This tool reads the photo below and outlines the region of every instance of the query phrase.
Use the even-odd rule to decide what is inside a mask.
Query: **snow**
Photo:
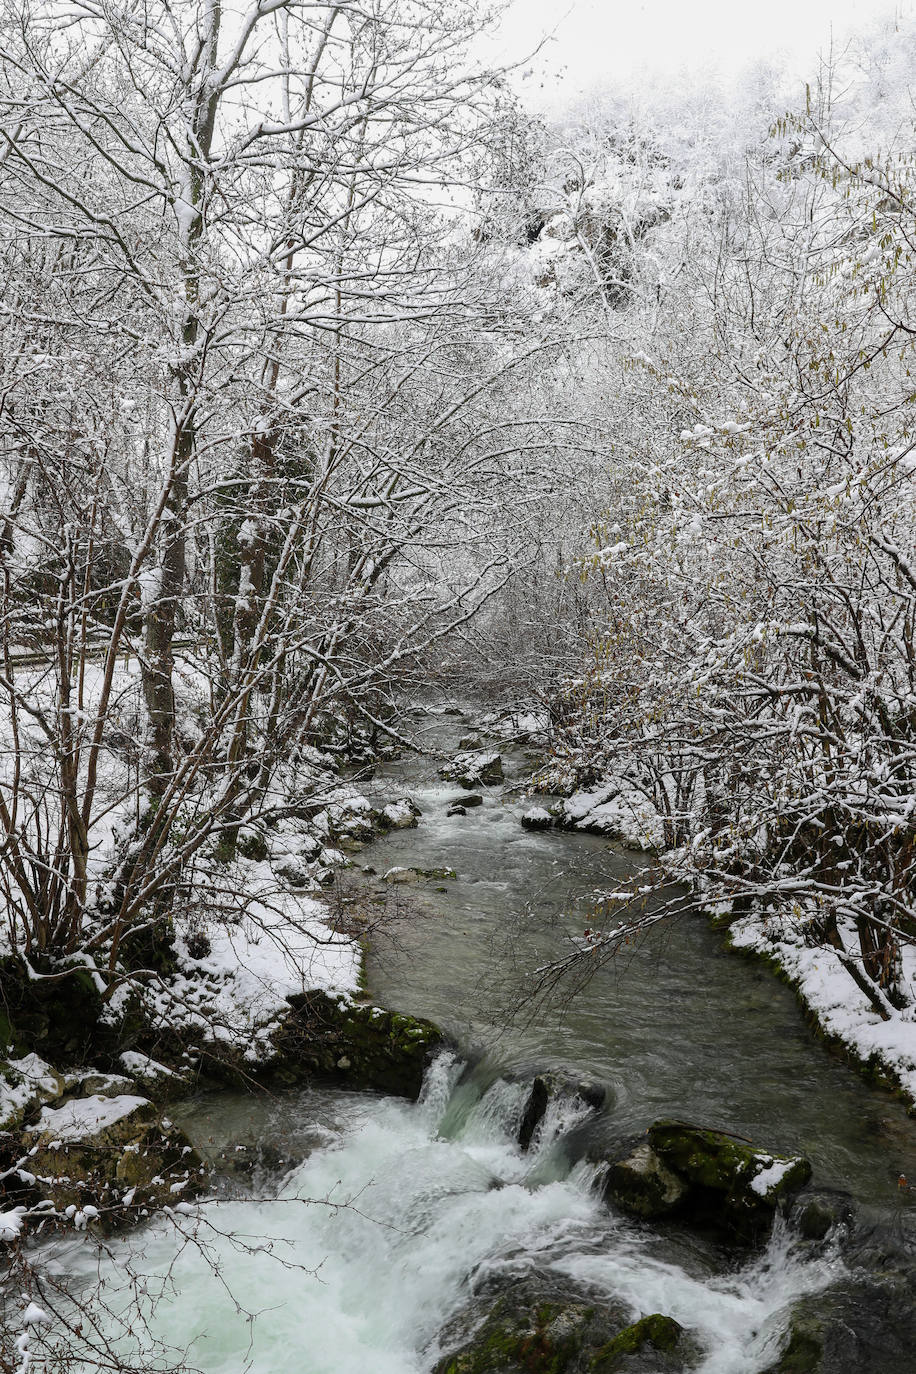
[[[622,840],[625,844],[640,850],[663,848],[664,834],[661,818],[646,797],[624,778],[616,778],[591,789],[577,792],[563,802],[563,818],[566,824],[578,830],[604,834]]]
[[[17,1239],[21,1233],[23,1222],[22,1215],[17,1211],[2,1211],[0,1215],[0,1240],[11,1243]]]
[[[61,1079],[47,1063],[36,1054],[30,1053],[20,1058],[7,1061],[5,1066],[0,1063],[0,1129],[7,1128],[21,1118],[22,1114],[30,1105],[59,1096],[68,1081]]]
[[[792,1167],[794,1161],[773,1161],[770,1156],[759,1157],[765,1167],[751,1180],[750,1185],[751,1190],[761,1197],[767,1197],[779,1184]]]
[[[22,1324],[26,1327],[44,1325],[51,1325],[51,1319],[47,1313],[35,1302],[29,1302],[22,1317]]]
[[[269,1060],[272,1051],[271,1033],[289,1010],[287,997],[316,989],[335,997],[348,997],[360,990],[361,952],[357,940],[333,932],[326,923],[326,910],[318,900],[279,886],[267,861],[241,864],[237,880],[245,902],[237,918],[210,921],[203,930],[211,948],[201,958],[192,958],[185,935],[176,939],[180,970],[168,983],[147,990],[147,1011],[154,1024],[194,1031],[205,1039],[216,1040],[241,1052],[250,1063]]]
[[[181,1075],[167,1066],[137,1051],[125,1051],[120,1054],[119,1058],[120,1062],[128,1074],[152,1079],[167,1078],[181,1079]]]
[[[81,1141],[99,1134],[117,1122],[129,1116],[139,1108],[151,1105],[147,1098],[130,1095],[107,1097],[95,1094],[88,1097],[74,1099],[55,1109],[44,1107],[34,1128],[36,1132],[45,1133],[62,1142]]]
[[[910,991],[910,1003],[903,1009],[891,1009],[889,1020],[882,1019],[843,965],[837,951],[831,947],[809,948],[804,941],[803,932],[797,923],[772,921],[753,915],[738,920],[730,928],[731,941],[735,947],[755,951],[776,959],[790,979],[826,1034],[837,1039],[861,1061],[874,1061],[899,1084],[908,1097],[916,1103],[916,1000],[912,995],[916,987],[916,953],[911,946],[902,950],[903,969],[902,986]],[[849,948],[853,948],[854,931],[839,923]]]

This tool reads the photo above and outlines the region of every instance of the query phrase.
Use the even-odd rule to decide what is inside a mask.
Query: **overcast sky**
[[[870,28],[879,20],[897,14],[911,18],[916,10],[915,0],[769,0],[514,0],[499,37],[500,54],[513,61],[524,57],[546,33],[552,35],[526,78],[515,81],[520,92],[534,108],[549,109],[571,102],[592,89],[636,82],[641,74],[661,76],[717,71],[724,79],[760,59],[779,61],[791,76],[803,81],[816,70],[817,55],[828,50],[832,31],[835,43],[841,44],[850,33]]]

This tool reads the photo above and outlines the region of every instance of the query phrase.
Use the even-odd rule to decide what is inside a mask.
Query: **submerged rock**
[[[597,1111],[603,1106],[606,1096],[606,1089],[598,1084],[582,1081],[576,1081],[550,1073],[536,1076],[533,1080],[518,1133],[518,1142],[523,1152],[528,1150],[546,1114],[551,1101],[560,1098],[565,1098],[571,1104]]]
[[[387,870],[381,880],[388,884],[400,885],[417,883],[424,880],[437,881],[455,880],[457,876],[455,870],[445,867],[423,869],[416,867],[396,866]]]

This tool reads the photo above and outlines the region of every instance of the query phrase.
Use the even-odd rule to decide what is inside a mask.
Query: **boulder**
[[[541,831],[551,829],[554,824],[554,817],[544,808],[536,806],[526,811],[521,818],[521,824],[524,829],[532,831]]]
[[[465,806],[458,804],[453,804],[447,809],[446,813],[447,817],[463,816],[467,816],[467,809]]]
[[[122,1053],[119,1057],[119,1062],[135,1086],[140,1088],[143,1094],[159,1102],[187,1095],[192,1086],[186,1076],[140,1052],[131,1050]]]
[[[645,1219],[655,1219],[675,1212],[688,1193],[688,1185],[666,1166],[648,1143],[642,1143],[626,1158],[611,1165],[605,1177],[605,1198],[629,1214]]]
[[[273,1036],[277,1057],[274,1073],[280,1082],[291,1083],[314,1077],[329,1078],[355,1088],[367,1087],[415,1099],[420,1094],[425,1068],[434,1051],[445,1045],[445,1035],[434,1023],[367,1005],[358,1005],[315,990],[288,998],[292,1011]]]
[[[30,1053],[21,1057],[0,1062],[0,1131],[15,1131],[41,1107],[57,1101],[78,1082],[78,1075],[63,1073],[53,1068],[37,1054]]]
[[[654,1313],[643,1317],[622,1330],[594,1356],[588,1366],[590,1374],[636,1374],[638,1370],[653,1374],[666,1369],[680,1370],[685,1368],[685,1357],[692,1365],[695,1346],[680,1324],[670,1317],[659,1313]]]
[[[520,1292],[530,1299],[521,1306],[518,1297],[508,1293],[498,1300],[470,1340],[437,1363],[433,1374],[565,1374],[675,1374],[693,1366],[698,1352],[696,1345],[673,1318],[655,1313],[625,1326],[626,1312],[605,1302],[597,1303],[565,1293],[547,1293],[531,1304],[527,1283]]]
[[[777,1210],[783,1210],[811,1176],[811,1165],[804,1157],[778,1155],[721,1131],[704,1129],[683,1122],[663,1120],[653,1124],[648,1131],[649,1145],[664,1165],[688,1185],[688,1191],[677,1207],[684,1214],[722,1226],[737,1239],[753,1239],[771,1224]]]
[[[384,806],[380,814],[380,825],[384,828],[397,829],[416,828],[418,824],[418,817],[422,814],[420,810],[410,798],[400,798]]]
[[[470,790],[481,785],[493,785],[503,780],[502,758],[498,751],[471,751],[457,753],[450,762],[439,768],[439,776],[446,780],[455,782]]]
[[[596,1112],[603,1106],[607,1093],[603,1086],[594,1083],[572,1080],[549,1072],[533,1079],[519,1129],[518,1142],[523,1152],[528,1150],[546,1113],[551,1100],[564,1097],[572,1106],[580,1108],[584,1105]]]
[[[60,1108],[44,1108],[34,1128],[24,1138],[28,1147],[27,1175],[20,1173],[41,1197],[51,1200],[58,1211],[84,1211],[88,1207],[107,1222],[123,1221],[128,1212],[170,1204],[199,1189],[203,1167],[185,1134],[166,1119],[159,1119],[150,1100],[133,1095],[109,1097],[94,1095],[68,1099]]]
[[[455,880],[457,875],[454,869],[444,867],[425,869],[414,867],[396,866],[387,870],[382,877],[382,881],[388,884],[400,885],[413,884],[426,880],[431,881],[438,881]]]

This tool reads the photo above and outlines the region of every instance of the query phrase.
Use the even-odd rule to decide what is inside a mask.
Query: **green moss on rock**
[[[443,1032],[432,1022],[375,1007],[337,1000],[322,992],[312,992],[289,999],[293,1011],[273,1038],[279,1056],[275,1071],[280,1080],[297,1081],[304,1077],[316,1076],[342,1080],[353,1087],[368,1087],[412,1098],[418,1097],[429,1056],[446,1041]]]
[[[662,1162],[688,1185],[688,1191],[679,1208],[698,1218],[710,1220],[723,1225],[739,1238],[750,1238],[770,1224],[777,1209],[781,1209],[808,1181],[811,1175],[811,1165],[805,1158],[778,1155],[723,1132],[701,1128],[677,1121],[658,1121],[648,1131],[650,1145]]]
[[[655,1313],[642,1318],[624,1329],[605,1346],[592,1361],[589,1369],[596,1374],[611,1374],[626,1367],[629,1357],[642,1351],[648,1346],[661,1353],[668,1354],[675,1352],[684,1333],[682,1328],[674,1319],[659,1313]]]

